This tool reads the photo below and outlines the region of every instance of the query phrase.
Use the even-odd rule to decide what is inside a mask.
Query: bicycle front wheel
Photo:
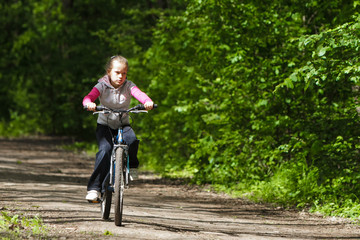
[[[115,184],[114,204],[115,204],[114,208],[115,212],[115,225],[117,226],[121,226],[122,220],[123,206],[123,202],[124,184],[125,186],[124,179],[124,155],[125,155],[124,151],[125,150],[120,147],[116,149],[115,156],[116,160],[115,173],[115,181],[114,186]]]
[[[102,219],[107,220],[109,217],[111,207],[112,195],[112,191],[109,190],[107,185],[104,194],[103,192],[103,196],[101,200],[101,207]]]

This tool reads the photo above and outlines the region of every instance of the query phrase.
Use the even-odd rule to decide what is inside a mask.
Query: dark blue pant
[[[98,123],[96,131],[96,136],[99,150],[96,156],[94,171],[93,172],[88,183],[87,190],[94,190],[101,191],[104,181],[109,173],[110,167],[110,161],[113,145],[113,139],[117,134],[117,130],[112,129],[107,126],[102,125]],[[139,163],[137,156],[139,141],[136,136],[133,130],[130,126],[125,126],[123,132],[123,138],[125,142],[129,147],[129,152],[130,168],[138,168]]]

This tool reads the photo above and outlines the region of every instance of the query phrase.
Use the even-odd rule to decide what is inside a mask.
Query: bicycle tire
[[[116,160],[115,173],[115,184],[114,182],[115,187],[114,191],[115,191],[114,199],[115,221],[115,225],[117,226],[121,226],[122,222],[123,204],[124,182],[124,155],[124,151],[125,150],[120,147],[116,149],[115,156]]]
[[[101,209],[102,219],[106,220],[109,219],[110,212],[112,200],[112,191],[109,191],[106,186],[106,188],[105,191],[101,200]]]

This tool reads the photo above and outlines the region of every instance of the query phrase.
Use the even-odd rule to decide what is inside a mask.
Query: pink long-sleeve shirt
[[[143,104],[144,104],[149,101],[153,101],[149,97],[136,86],[134,86],[131,90],[131,95],[137,99],[137,100]],[[83,102],[83,106],[90,102],[94,102],[100,95],[100,94],[99,90],[95,87],[90,91],[90,93],[84,97]]]
[[[88,95],[85,96],[82,103],[84,107],[88,102],[94,102],[98,97],[100,101],[100,104],[109,108],[114,109],[128,109],[131,101],[131,96],[135,97],[137,100],[143,104],[149,101],[153,101],[149,97],[136,86],[133,82],[126,80],[121,87],[116,89],[111,85],[109,77],[106,75],[97,81],[98,82]],[[103,125],[107,125],[112,128],[115,129],[119,127],[121,123],[116,115],[112,114],[99,114],[97,122]],[[129,124],[129,119],[127,115],[124,115],[122,119],[122,125]]]

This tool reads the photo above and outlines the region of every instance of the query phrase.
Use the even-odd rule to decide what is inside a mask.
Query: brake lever
[[[146,110],[134,110],[129,112],[133,113],[148,113],[148,111]]]

